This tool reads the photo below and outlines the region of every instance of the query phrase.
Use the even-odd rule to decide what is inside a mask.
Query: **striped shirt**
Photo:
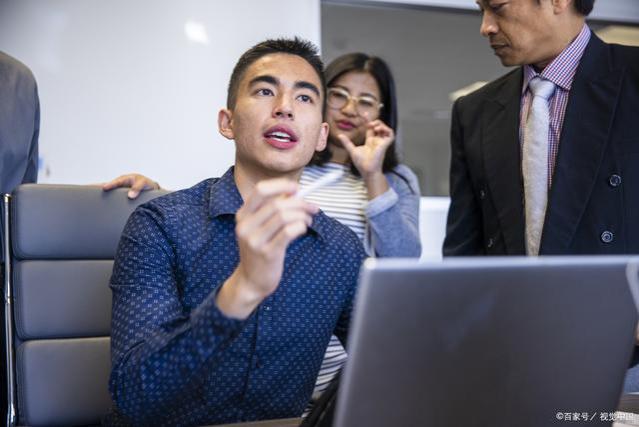
[[[306,200],[319,206],[325,214],[337,220],[348,227],[362,240],[364,239],[366,223],[365,208],[368,202],[367,191],[363,180],[352,173],[349,165],[329,162],[321,166],[311,165],[304,169],[299,182],[301,188],[308,186],[325,175],[336,170],[342,170],[344,174],[338,181],[316,190],[307,196]]]
[[[324,213],[347,226],[363,241],[366,231],[366,220],[365,211],[368,201],[367,190],[362,179],[353,174],[349,165],[344,165],[330,162],[320,166],[310,165],[305,168],[300,179],[300,188],[305,188],[325,175],[336,170],[342,170],[344,173],[338,181],[318,189],[306,196],[306,200],[319,206]],[[347,358],[346,352],[337,337],[333,336],[330,341],[320,370],[313,395],[315,400],[325,390],[332,379],[337,373]]]
[[[582,30],[572,43],[561,52],[541,73],[537,73],[532,65],[525,65],[522,89],[522,97],[520,115],[520,127],[519,131],[520,143],[524,143],[523,138],[525,126],[532,101],[532,93],[528,87],[530,80],[537,76],[555,83],[556,89],[550,100],[550,129],[548,135],[549,140],[548,169],[548,188],[551,187],[560,138],[570,91],[578,65],[591,36],[591,31],[585,23]]]

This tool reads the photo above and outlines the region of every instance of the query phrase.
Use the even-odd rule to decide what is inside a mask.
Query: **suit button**
[[[494,245],[494,240],[493,238],[489,238],[486,245],[488,249],[489,248],[492,248]]]
[[[612,174],[609,178],[609,180],[608,181],[610,186],[614,188],[619,186],[621,184],[622,180],[621,181],[621,176],[617,174]]]
[[[486,191],[483,189],[482,188],[479,192],[479,196],[481,200],[484,200],[486,197]]]
[[[612,232],[608,231],[604,231],[601,235],[600,238],[603,243],[611,243],[614,239],[614,235]]]

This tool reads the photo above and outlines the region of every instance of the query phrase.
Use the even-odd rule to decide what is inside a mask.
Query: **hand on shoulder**
[[[102,184],[102,189],[105,191],[109,191],[113,189],[122,187],[130,189],[127,195],[130,199],[134,199],[138,197],[142,191],[151,190],[157,190],[161,189],[159,183],[143,175],[135,173],[122,175],[106,183]]]

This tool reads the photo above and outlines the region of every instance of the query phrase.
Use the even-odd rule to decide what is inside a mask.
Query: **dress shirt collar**
[[[545,68],[541,73],[537,73],[532,65],[524,65],[524,76],[522,90],[522,94],[527,90],[529,81],[536,76],[539,76],[554,83],[557,86],[566,91],[570,91],[575,74],[581,58],[591,36],[591,31],[585,23],[578,36],[549,64]]]
[[[234,180],[234,166],[231,166],[217,181],[213,181],[210,187],[209,200],[209,210],[211,219],[224,215],[235,215],[242,205],[243,200]],[[321,237],[326,230],[328,219],[324,213],[320,211],[320,213],[314,215],[312,223],[309,229]]]
[[[215,218],[222,215],[234,215],[243,204],[243,200],[234,180],[234,167],[232,166],[218,179],[213,181],[210,186],[209,209],[211,218]]]

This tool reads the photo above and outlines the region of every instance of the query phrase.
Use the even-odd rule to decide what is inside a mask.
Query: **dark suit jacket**
[[[593,34],[576,72],[567,106],[541,241],[540,254],[612,254],[639,253],[639,48],[605,44]],[[519,68],[459,100],[454,104],[451,134],[452,154],[450,176],[451,202],[443,251],[445,256],[458,255],[525,255],[523,188],[519,134],[519,118],[523,69]]]
[[[30,70],[23,64],[5,53],[0,52],[0,193],[10,193],[19,185],[23,183],[31,183],[36,181],[38,169],[38,143],[40,116],[39,101],[36,82]]]

